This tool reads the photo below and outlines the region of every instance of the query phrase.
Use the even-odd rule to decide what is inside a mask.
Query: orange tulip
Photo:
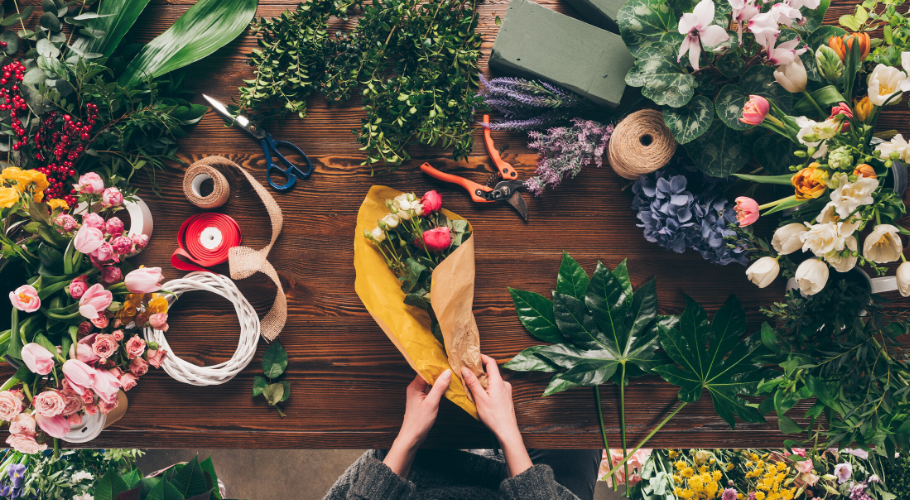
[[[873,167],[867,164],[861,164],[856,166],[852,174],[858,177],[864,177],[873,179],[877,179],[877,175]]]
[[[852,48],[854,39],[856,39],[862,52],[860,60],[864,59],[868,56],[871,46],[871,41],[870,36],[866,33],[851,33],[838,37],[831,37],[828,43],[829,47],[837,53],[841,61],[845,61],[846,55],[846,50],[845,46]]]
[[[814,162],[791,177],[791,182],[795,189],[795,196],[796,200],[807,200],[819,198],[824,194],[827,188],[825,181],[828,177],[828,172],[817,167],[821,166],[816,162]]]

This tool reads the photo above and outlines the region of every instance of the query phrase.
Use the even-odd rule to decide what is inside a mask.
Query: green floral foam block
[[[528,0],[511,0],[492,51],[490,66],[495,71],[530,78],[538,78],[561,86],[587,98],[597,104],[612,108],[619,104],[626,86],[624,78],[634,62],[634,57],[630,54],[620,36],[546,8]]]
[[[620,8],[626,3],[626,0],[565,0],[578,11],[586,22],[610,31],[619,35],[619,30],[617,21]]]

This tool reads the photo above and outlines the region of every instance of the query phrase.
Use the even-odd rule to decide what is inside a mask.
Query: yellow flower
[[[681,470],[681,475],[687,478],[691,478],[694,474],[695,471],[690,467],[685,467],[685,468]]]
[[[19,200],[19,194],[17,189],[10,187],[0,187],[0,208],[9,208],[15,205]]]
[[[0,180],[7,184],[11,185],[18,184],[20,176],[22,170],[17,167],[9,167],[0,172]]]
[[[719,471],[714,471],[713,470],[712,477],[714,481],[718,481],[721,479],[722,475],[723,474]]]
[[[827,171],[817,168],[820,164],[813,162],[808,166],[795,174],[791,178],[791,183],[794,187],[796,200],[806,200],[819,198],[826,192],[827,188],[826,181],[829,175]]]
[[[755,499],[758,500],[765,500],[765,493],[760,491],[757,491],[755,494]]]
[[[854,114],[856,119],[861,123],[865,123],[868,118],[871,114],[874,108],[874,106],[867,95],[860,100],[854,102]]]
[[[31,189],[35,200],[39,202],[43,201],[43,193],[49,186],[46,176],[36,170],[30,170],[24,171],[16,167],[9,167],[0,172],[0,179],[7,184],[14,185],[18,189],[20,193],[24,193]]]
[[[755,453],[753,453],[755,452],[751,453],[750,458],[752,461],[757,461],[759,460],[759,456]]]
[[[742,500],[744,499],[744,495],[741,493],[737,493],[736,495],[736,499],[738,500]]]
[[[726,469],[727,471],[731,471],[734,470],[734,464],[730,463],[726,465]]]
[[[708,466],[704,465],[703,465],[699,467],[698,470],[700,474],[704,474],[707,473],[708,469]]]
[[[118,318],[125,324],[130,322],[138,313],[138,308],[141,306],[144,294],[127,294],[126,299],[123,303],[121,310],[118,313]]]
[[[696,494],[690,490],[686,489],[687,490],[683,490],[681,495],[679,495],[685,499],[689,499],[691,498]]]
[[[683,484],[683,479],[679,476],[677,475],[673,475],[672,477],[675,483]]]
[[[156,293],[152,295],[152,299],[146,308],[146,313],[149,315],[159,313],[167,313],[168,309],[168,303],[165,297],[162,295]]]
[[[682,469],[686,468],[686,462],[681,460],[676,462],[674,464],[677,470],[684,470]]]
[[[679,487],[675,487],[674,490],[675,495],[678,496],[683,496],[683,489]]]
[[[58,199],[51,199],[47,201],[47,205],[52,209],[50,210],[55,210],[61,207],[64,211],[70,209],[69,205],[62,199],[56,198]]]
[[[674,459],[678,457],[678,452],[674,450],[670,450],[668,454],[669,458]]]

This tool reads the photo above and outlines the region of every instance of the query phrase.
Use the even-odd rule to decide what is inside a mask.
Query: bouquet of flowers
[[[158,294],[162,277],[160,268],[143,268],[132,270],[124,258],[148,245],[147,235],[125,236],[123,222],[115,215],[122,207],[124,196],[116,187],[107,187],[96,173],[83,174],[76,185],[78,208],[72,209],[64,202],[43,202],[49,184],[42,173],[9,167],[0,174],[4,199],[0,213],[4,258],[14,259],[26,269],[28,280],[8,295],[12,305],[11,329],[0,334],[0,355],[19,368],[14,376],[0,387],[0,420],[10,423],[9,445],[21,453],[36,453],[46,448],[45,438],[63,439],[72,426],[80,425],[84,415],[106,414],[118,406],[118,392],[131,390],[150,365],[158,367],[167,352],[145,342],[139,333],[147,324],[166,331],[168,302]],[[21,217],[24,236],[15,242],[6,236],[12,217]]]
[[[29,498],[83,500],[92,500],[96,482],[109,473],[121,475],[126,474],[135,469],[136,460],[144,454],[139,449],[69,450],[55,454],[49,451],[42,454],[28,455],[8,448],[0,456],[0,498]]]
[[[460,377],[461,367],[470,368],[485,385],[486,378],[480,357],[479,334],[472,311],[474,284],[474,244],[470,223],[454,214],[442,209],[442,199],[436,191],[429,191],[419,198],[414,193],[404,194],[385,187],[373,186],[359,211],[355,247],[356,291],[373,317],[416,371],[431,383],[446,369],[451,368],[455,376],[445,395],[476,417],[476,412]]]

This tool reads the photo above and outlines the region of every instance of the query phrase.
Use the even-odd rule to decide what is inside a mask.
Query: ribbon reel
[[[208,267],[214,266],[228,261],[230,249],[241,245],[242,237],[238,223],[232,217],[219,213],[199,213],[188,218],[181,227],[178,234],[178,247],[171,256],[171,266],[184,271],[208,271]]]

